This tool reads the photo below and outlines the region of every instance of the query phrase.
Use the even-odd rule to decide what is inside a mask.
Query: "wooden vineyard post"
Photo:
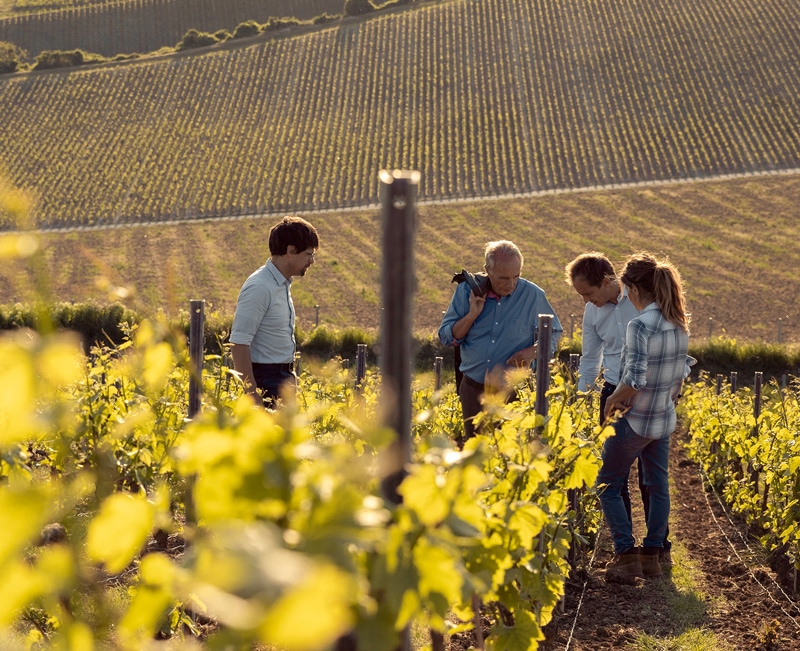
[[[204,312],[205,300],[190,300],[190,331],[189,335],[190,365],[188,412],[188,416],[191,420],[200,412],[202,391],[203,356],[204,348],[204,325],[205,319]]]
[[[383,170],[379,173],[382,220],[382,279],[381,352],[380,362],[382,402],[384,407],[382,416],[383,424],[395,431],[396,438],[382,483],[385,496],[397,505],[401,500],[396,490],[405,475],[405,468],[410,459],[412,335],[412,305],[414,286],[413,268],[414,264],[413,246],[416,217],[416,202],[420,173],[415,171]]]
[[[761,412],[762,400],[763,373],[759,371],[755,372],[754,393],[754,416],[756,420],[756,425],[753,432],[757,434],[758,426],[757,422]]]
[[[759,371],[755,372],[754,393],[754,411],[755,425],[752,432],[752,436],[758,437],[759,428],[758,421],[760,416],[762,404],[762,395],[763,373]],[[749,469],[751,482],[756,486],[756,491],[757,493],[758,472],[751,462]]]
[[[367,344],[357,344],[356,373],[355,386],[357,390],[361,389],[366,376],[366,352]]]
[[[405,476],[411,457],[410,451],[412,406],[411,400],[412,340],[412,313],[414,284],[413,269],[414,256],[413,249],[416,220],[416,203],[420,175],[418,171],[384,170],[379,172],[382,231],[381,299],[383,307],[381,311],[379,364],[381,380],[381,424],[395,432],[396,438],[383,453],[381,488],[386,501],[399,505],[402,499],[397,489]],[[334,651],[369,651],[360,647],[356,633],[352,632],[338,639]],[[410,647],[410,631],[407,626],[400,634],[399,644],[394,651],[408,651]]]
[[[580,360],[581,355],[577,353],[571,353],[569,360],[569,370],[573,375],[577,373],[579,368]]]
[[[535,413],[546,418],[548,411],[546,393],[549,387],[550,375],[550,352],[552,336],[552,327],[553,315],[545,314],[539,314],[538,319],[537,362],[536,369],[536,380]]]
[[[199,414],[201,409],[204,350],[205,300],[190,300],[190,331],[189,335],[190,365],[188,408],[188,419],[193,419]],[[186,492],[184,500],[185,514],[187,524],[196,524],[197,520],[194,501],[195,475],[187,477]]]
[[[737,389],[738,374],[735,370],[730,373],[730,390],[731,394],[736,393]]]
[[[441,387],[441,379],[442,369],[443,357],[439,356],[436,356],[434,362],[434,391],[440,391]]]
[[[716,377],[716,387],[715,391],[717,396],[721,395],[723,383],[724,377],[722,374],[717,374]]]
[[[410,461],[411,421],[412,411],[411,392],[414,273],[414,240],[416,225],[416,203],[421,175],[418,171],[396,170],[383,170],[379,173],[382,221],[382,271],[381,354],[380,358],[382,415],[383,424],[396,432],[396,439],[386,452],[386,463],[381,485],[385,497],[395,505],[403,500],[397,490],[407,472],[407,465]],[[410,632],[408,626],[402,633],[398,651],[407,651],[410,647]]]

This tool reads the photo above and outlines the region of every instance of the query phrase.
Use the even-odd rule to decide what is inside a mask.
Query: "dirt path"
[[[624,648],[643,634],[655,637],[652,649],[674,649],[695,648],[676,644],[670,640],[683,634],[716,636],[717,645],[698,647],[706,649],[762,651],[800,651],[800,596],[791,596],[791,587],[778,585],[778,574],[770,568],[756,541],[746,535],[744,528],[730,520],[714,494],[703,491],[700,468],[685,457],[680,437],[675,437],[670,471],[673,490],[670,524],[675,566],[659,581],[638,582],[632,586],[605,582],[604,566],[613,556],[607,529],[603,530],[596,554],[589,571],[568,586],[564,612],[554,623],[548,642],[541,648],[548,650],[599,651]],[[640,512],[633,517],[641,523],[643,516]]]

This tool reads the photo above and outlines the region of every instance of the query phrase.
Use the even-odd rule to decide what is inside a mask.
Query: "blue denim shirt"
[[[550,355],[554,354],[563,329],[543,290],[528,280],[520,279],[511,295],[499,298],[487,298],[483,310],[471,327],[464,339],[458,340],[453,337],[452,326],[469,312],[469,298],[470,290],[466,283],[461,283],[457,286],[438,332],[440,341],[445,345],[459,345],[462,360],[461,371],[474,381],[484,383],[486,375],[497,367],[507,368],[506,362],[512,355],[520,350],[533,345],[536,341],[539,314],[553,314],[551,346]]]

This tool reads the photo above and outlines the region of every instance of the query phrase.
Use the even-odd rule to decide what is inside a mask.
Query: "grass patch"
[[[673,625],[673,631],[677,634],[664,637],[643,633],[627,648],[638,651],[732,651],[733,647],[728,645],[711,632],[703,629],[709,609],[716,605],[702,589],[702,574],[690,558],[686,549],[678,542],[674,542],[672,552],[675,563],[669,573],[670,580],[662,581],[659,587],[670,610],[668,619]]]
[[[677,561],[671,570],[671,584],[667,590],[666,583],[663,588],[666,592],[666,599],[671,611],[671,615],[677,629],[687,629],[698,626],[704,621],[708,607],[708,597],[699,586],[701,574],[694,563],[690,559],[686,550],[679,542],[673,542],[672,555]]]
[[[659,639],[649,635],[643,635],[634,645],[627,647],[639,651],[733,651],[734,648],[718,639],[713,633],[696,628],[676,637],[667,639]]]

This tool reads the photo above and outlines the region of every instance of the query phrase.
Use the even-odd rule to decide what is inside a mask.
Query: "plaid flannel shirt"
[[[654,302],[645,307],[641,314],[629,322],[622,354],[620,381],[638,391],[630,401],[631,408],[624,416],[634,431],[643,438],[659,439],[669,435],[675,430],[677,421],[675,406],[687,368],[688,333],[666,320]]]

